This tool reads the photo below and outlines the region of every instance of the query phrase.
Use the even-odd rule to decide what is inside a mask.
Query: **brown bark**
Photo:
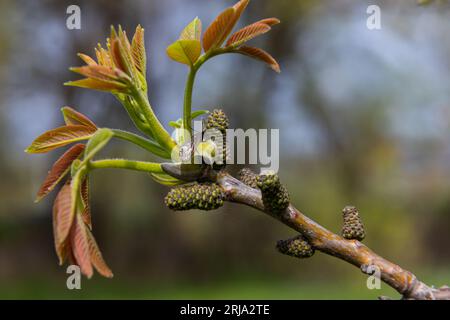
[[[259,190],[249,187],[225,172],[221,172],[216,176],[217,183],[225,190],[228,201],[247,205],[265,213],[280,221],[303,235],[315,249],[348,262],[359,268],[364,273],[369,273],[368,267],[372,265],[378,267],[381,272],[381,280],[399,292],[404,299],[450,300],[450,289],[446,286],[437,289],[433,288],[418,280],[414,274],[387,260],[377,254],[360,242],[356,240],[347,240],[323,227],[303,214],[291,204],[285,211],[280,214],[274,214],[265,209],[261,198],[261,194]]]

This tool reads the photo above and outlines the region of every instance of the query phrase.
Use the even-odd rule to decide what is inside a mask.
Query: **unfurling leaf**
[[[195,119],[200,116],[208,113],[210,111],[206,110],[196,110],[191,113],[191,118],[192,120]],[[175,121],[169,121],[169,126],[179,129],[182,128],[182,119],[180,118]]]
[[[174,186],[179,185],[185,183],[185,182],[175,178],[167,174],[163,173],[150,173],[150,176],[158,183],[162,185],[169,186]]]
[[[121,82],[113,81],[102,81],[91,78],[82,79],[73,81],[64,82],[64,85],[69,86],[73,86],[83,88],[91,89],[116,93],[126,93],[129,86]]]
[[[73,161],[78,158],[85,148],[85,144],[76,144],[67,151],[56,161],[52,167],[43,183],[39,189],[35,202],[39,201],[52,191],[65,175],[70,171],[70,167]]]
[[[82,273],[89,278],[91,278],[93,274],[93,270],[90,257],[89,242],[88,231],[80,215],[77,215],[71,231],[70,240],[71,238],[71,245],[76,262],[80,268]]]
[[[70,107],[66,106],[66,107],[61,108],[66,125],[83,125],[92,128],[96,130],[98,128],[97,127],[94,122],[93,122],[87,117],[81,113],[75,110]]]
[[[196,110],[191,113],[191,119],[194,119],[202,115],[209,113],[209,111],[207,110]]]
[[[146,73],[146,56],[145,47],[144,34],[144,30],[139,24],[136,29],[135,33],[133,37],[131,47],[133,59],[135,65],[138,71],[145,77]]]
[[[69,125],[50,130],[41,135],[32,142],[32,143],[25,151],[29,153],[44,153],[77,141],[86,140],[90,138],[94,133],[96,129],[82,125]]]
[[[181,119],[176,120],[178,121],[169,121],[168,125],[169,123],[169,127],[170,126],[174,128],[179,129],[182,127],[182,121],[180,121]]]
[[[135,71],[134,73],[135,68],[131,50],[131,45],[125,32],[124,32],[119,25],[118,35],[113,27],[111,27],[110,50],[110,56],[111,56],[115,66],[132,78],[134,78]]]
[[[195,63],[199,57],[201,53],[201,45],[199,40],[178,40],[170,45],[167,49],[167,53],[170,58],[176,61],[187,65],[191,65]]]
[[[200,41],[201,39],[202,24],[200,19],[197,16],[193,21],[189,23],[186,27],[181,33],[179,39],[182,40],[196,40]]]
[[[92,229],[92,223],[90,206],[89,199],[89,177],[85,177],[81,184],[81,199],[83,204],[82,217],[85,224],[91,229]]]
[[[271,30],[270,26],[266,24],[262,23],[255,23],[241,29],[232,35],[228,40],[226,44],[227,48],[229,46],[233,46],[237,47],[250,40]]]
[[[264,62],[269,65],[272,69],[278,73],[280,73],[280,68],[278,63],[277,62],[270,54],[263,50],[259,48],[244,46],[243,46],[238,49],[234,51],[234,52],[242,54]]]
[[[112,83],[117,82],[121,83],[121,81],[128,80],[128,76],[124,73],[119,70],[104,66],[96,65],[87,65],[89,66],[75,67],[70,68],[70,71],[80,74],[88,78],[91,78],[100,81]]]
[[[53,219],[55,242],[56,246],[56,250],[60,259],[62,258],[61,251],[68,236],[72,226],[75,214],[72,210],[72,193],[71,184],[67,183],[62,187],[54,201],[53,210]]]
[[[113,136],[114,134],[111,130],[106,128],[104,128],[97,130],[97,131],[90,139],[87,144],[84,159],[86,160],[92,159],[93,156],[106,145]]]
[[[87,55],[86,54],[78,53],[77,55],[88,65],[98,65],[96,61]]]

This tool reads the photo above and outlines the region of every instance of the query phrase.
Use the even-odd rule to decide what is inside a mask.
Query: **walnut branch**
[[[372,265],[378,267],[381,272],[381,280],[382,280],[401,294],[404,299],[450,300],[450,289],[446,286],[435,289],[418,280],[414,274],[389,261],[378,255],[362,243],[356,240],[347,240],[323,227],[303,214],[291,204],[285,211],[277,215],[265,209],[262,199],[260,191],[250,187],[225,172],[219,172],[216,178],[217,183],[222,187],[226,194],[227,201],[244,204],[259,210],[275,218],[303,235],[315,249],[348,262],[359,268],[364,273],[370,274],[368,267]]]

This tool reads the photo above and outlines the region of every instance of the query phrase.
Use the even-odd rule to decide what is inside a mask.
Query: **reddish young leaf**
[[[78,80],[65,82],[64,85],[97,90],[102,91],[113,92],[126,93],[128,86],[124,83],[119,82],[115,81],[103,81],[91,78],[85,78]]]
[[[99,65],[87,65],[89,66],[75,67],[70,68],[70,71],[83,75],[83,76],[101,81],[110,82],[120,81],[120,79],[113,68],[108,67]]]
[[[205,52],[213,48],[218,47],[222,44],[225,39],[227,35],[226,33],[229,28],[229,26],[232,22],[235,15],[235,9],[231,8],[228,8],[220,14],[210,25],[206,30],[203,36],[203,47]]]
[[[97,129],[97,127],[93,121],[92,121],[87,117],[86,116],[70,107],[66,106],[62,108],[61,109],[66,125],[82,125],[95,129]]]
[[[88,229],[92,229],[91,213],[89,201],[89,178],[87,177],[82,181],[81,188],[81,198],[83,203],[83,207],[82,216],[84,223],[90,228]]]
[[[99,65],[107,66],[112,68],[114,65],[112,61],[112,59],[108,51],[109,50],[104,49],[99,43],[98,48],[95,48],[95,52],[97,59]]]
[[[268,53],[265,51],[259,48],[244,46],[243,46],[238,49],[234,51],[234,52],[242,54],[264,62],[269,65],[272,69],[278,73],[280,73],[280,67],[276,60]]]
[[[70,170],[71,163],[78,158],[85,148],[85,144],[76,144],[67,151],[55,162],[44,181],[39,190],[35,202],[39,201],[52,191],[55,187],[61,180]]]
[[[124,32],[119,25],[118,36],[115,31],[113,27],[111,31],[110,50],[110,55],[116,67],[118,68],[129,76],[133,78],[135,68],[131,49],[131,45],[125,32]]]
[[[55,238],[55,242],[57,245],[57,250],[58,256],[60,251],[58,246],[63,244],[67,238],[72,226],[74,218],[72,207],[72,192],[70,183],[66,183],[61,189],[55,199],[53,207],[53,221]]]
[[[211,24],[206,30],[203,39],[203,47],[205,52],[212,48],[220,47],[232,30],[241,16],[243,12],[247,6],[250,0],[241,0],[232,7],[224,10]]]
[[[71,143],[76,142],[82,140],[87,140],[95,133],[96,129],[82,125],[72,125],[68,126],[65,126],[50,130],[41,135],[32,142],[32,143],[25,151],[29,153],[44,153]]]
[[[250,25],[249,25],[239,30],[231,36],[228,40],[226,44],[227,48],[229,46],[235,46],[237,47],[250,40],[271,30],[271,28],[269,25],[262,23],[255,23]]]
[[[240,18],[243,12],[249,4],[250,0],[240,0],[240,1],[236,3],[233,7],[234,11],[235,9],[235,14],[226,32],[225,38],[223,40],[229,35],[236,24]]]
[[[68,254],[70,250],[68,247],[69,240],[68,242],[67,239],[61,243],[58,241],[59,235],[58,237],[57,224],[57,210],[53,210],[52,217],[53,232],[54,240],[55,251],[57,255],[59,263],[59,265],[63,265],[63,264],[67,258]]]
[[[88,234],[88,230],[83,221],[81,215],[76,215],[76,220],[72,228],[70,235],[71,245],[75,259],[83,274],[90,278],[91,278],[93,274],[93,270],[90,257],[90,247]]]
[[[93,59],[87,55],[86,54],[78,53],[78,56],[88,65],[97,65],[97,62]]]
[[[144,30],[139,24],[136,29],[135,33],[133,37],[131,47],[133,59],[135,65],[138,71],[145,77],[146,73],[146,56],[144,38]]]
[[[113,277],[113,273],[104,260],[100,250],[92,234],[89,230],[86,230],[87,236],[88,236],[88,240],[91,263],[100,274],[105,277],[111,278]]]
[[[68,256],[71,249],[70,248],[70,244],[67,240],[62,243],[58,243],[56,240],[56,238],[54,238],[55,240],[54,239],[55,250],[58,258],[58,262],[61,267],[67,259]]]
[[[271,17],[273,18],[268,18],[257,21],[256,23],[261,23],[265,24],[269,26],[272,26],[280,23],[280,20],[277,18]]]

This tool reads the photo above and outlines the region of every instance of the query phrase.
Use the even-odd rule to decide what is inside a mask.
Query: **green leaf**
[[[82,161],[79,159],[75,159],[72,163],[70,168],[71,176],[72,177],[74,177],[76,174],[81,165]]]
[[[188,65],[191,65],[195,63],[199,57],[201,53],[201,44],[199,40],[178,40],[170,45],[167,49],[167,53],[170,58],[177,62]]]
[[[113,136],[114,134],[112,130],[105,128],[101,128],[103,129],[100,129],[92,136],[87,144],[84,157],[84,161],[90,160],[93,156],[105,146]]]
[[[200,41],[201,37],[202,25],[201,21],[197,16],[193,21],[189,23],[181,33],[179,39],[182,40],[196,40]]]
[[[185,183],[185,182],[175,178],[167,174],[163,173],[150,173],[150,176],[158,183],[167,186],[174,186],[179,185]]]
[[[174,128],[177,128],[178,129],[182,127],[182,119],[178,119],[177,121],[171,121],[167,124],[170,124],[168,125]]]
[[[194,119],[202,115],[209,113],[209,111],[207,110],[197,110],[191,113],[191,119]],[[180,118],[175,121],[171,121],[167,124],[172,127],[178,129],[182,128],[182,119]]]
[[[209,111],[207,110],[197,110],[191,113],[191,119],[194,119],[202,115],[209,113]]]

